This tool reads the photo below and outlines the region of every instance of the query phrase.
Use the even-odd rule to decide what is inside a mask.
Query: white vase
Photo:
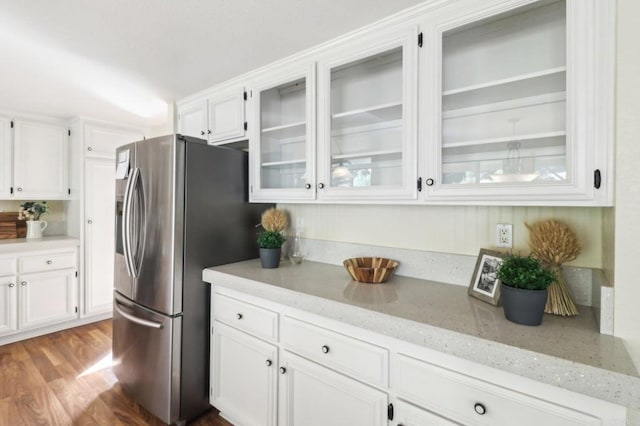
[[[42,233],[46,228],[48,224],[45,220],[40,220],[26,221],[27,227],[26,239],[39,239],[43,237]]]

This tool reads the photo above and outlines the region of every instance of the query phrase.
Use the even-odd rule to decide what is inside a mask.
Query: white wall
[[[624,339],[634,359],[636,366],[640,368],[640,275],[638,266],[640,261],[640,160],[640,55],[638,51],[638,40],[640,36],[640,3],[636,0],[618,0],[618,9],[617,88],[617,113],[616,174],[615,241],[615,304],[614,333]]]

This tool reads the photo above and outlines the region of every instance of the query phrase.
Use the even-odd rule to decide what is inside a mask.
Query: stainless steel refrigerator
[[[116,159],[116,239],[113,332],[113,370],[120,383],[135,400],[166,423],[184,423],[210,408],[208,403],[210,304],[210,287],[200,279],[203,268],[257,257],[255,226],[260,220],[260,214],[268,206],[248,203],[248,169],[246,152],[210,146],[203,140],[177,135],[142,140],[118,148]]]

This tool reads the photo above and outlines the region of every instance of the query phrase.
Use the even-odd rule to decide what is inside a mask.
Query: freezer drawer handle
[[[159,329],[163,328],[163,324],[158,322],[146,320],[132,315],[125,312],[120,308],[120,304],[117,300],[114,307],[114,309],[121,315],[132,322],[148,327],[153,328]]]

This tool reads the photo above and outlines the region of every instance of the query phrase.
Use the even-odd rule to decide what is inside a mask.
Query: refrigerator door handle
[[[136,167],[133,171],[127,182],[125,190],[123,208],[123,220],[122,233],[123,247],[125,263],[129,276],[134,277],[134,273],[132,265],[131,248],[131,241],[130,237],[131,233],[131,227],[132,191],[132,187],[135,181],[138,169]]]
[[[142,265],[146,236],[145,238],[146,226],[146,211],[144,193],[141,188],[142,182],[142,178],[140,168],[136,168],[134,171],[134,177],[131,189],[131,197],[135,220],[136,235],[131,238],[135,238],[135,254],[132,249],[130,252],[132,269],[134,279],[139,276]]]
[[[114,307],[117,312],[125,318],[134,323],[148,327],[152,328],[159,329],[163,328],[163,324],[158,322],[143,319],[130,314],[122,310],[120,302],[116,300]]]

